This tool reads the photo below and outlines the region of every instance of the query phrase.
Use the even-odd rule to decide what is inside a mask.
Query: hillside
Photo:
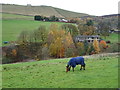
[[[12,19],[8,20],[6,19],[10,18],[9,15],[5,14],[7,15],[4,15],[5,20],[2,21],[2,41],[13,41],[17,40],[18,37],[21,32],[25,30],[30,32],[37,29],[38,28],[40,27],[38,26],[45,25],[47,29],[48,30],[49,30],[48,27],[49,29],[50,25],[55,23],[59,26],[62,26],[60,25],[64,24],[66,23],[60,22],[48,22],[36,21],[26,20],[27,19],[31,19],[27,17],[24,17],[25,20],[20,19],[21,18],[23,18],[19,16],[20,18],[18,18],[18,20],[12,18],[13,15],[10,15]]]
[[[118,57],[101,57],[103,58],[95,57],[97,58],[85,60],[86,66],[86,70],[84,71],[79,71],[80,67],[79,65],[76,67],[74,72],[71,71],[67,73],[65,71],[65,67],[67,63],[69,60],[69,58],[52,60],[48,60],[33,62],[22,63],[10,64],[3,65],[3,70],[2,87],[5,88],[118,88]]]
[[[28,16],[15,14],[4,13],[0,13],[1,17],[2,15],[2,20],[13,20],[11,19],[18,20],[34,20],[34,17],[32,16]]]
[[[71,18],[72,17],[77,17],[90,16],[88,14],[78,13],[74,12],[61,9],[52,7],[50,6],[31,6],[29,5],[25,6],[19,5],[9,4],[0,4],[0,8],[1,6],[2,5],[2,10],[0,10],[0,12],[4,13],[15,14],[27,15],[31,16],[40,15],[47,16],[47,17],[55,15],[57,17],[63,17],[61,18],[67,17]]]

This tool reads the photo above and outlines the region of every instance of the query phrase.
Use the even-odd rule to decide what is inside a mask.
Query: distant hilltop
[[[53,16],[64,18],[70,18],[79,17],[83,17],[92,16],[87,14],[74,12],[61,9],[49,6],[41,5],[43,6],[33,6],[29,4],[25,6],[26,5],[22,5],[8,4],[0,4],[0,8],[2,5],[2,10],[0,10],[0,12],[5,13],[15,14],[26,15],[32,16],[39,15],[49,17],[55,15]]]
[[[112,14],[108,15],[104,15],[101,17],[113,17],[120,16],[120,14]]]

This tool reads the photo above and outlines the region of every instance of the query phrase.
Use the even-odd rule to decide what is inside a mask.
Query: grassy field
[[[2,41],[13,41],[17,40],[17,39],[19,35],[22,31],[31,31],[37,29],[40,25],[44,25],[47,26],[48,29],[49,27],[52,23],[55,23],[59,25],[65,24],[66,23],[56,22],[43,22],[39,21],[27,20],[18,20],[14,19],[16,20],[12,19],[14,20],[3,20],[2,23]],[[104,40],[109,40],[114,43],[114,42],[118,42],[118,34],[114,34],[116,33],[112,34]]]
[[[118,42],[119,37],[117,36],[120,34],[112,33],[113,34],[109,34],[111,35],[105,38],[106,41],[109,40],[113,43],[114,43]]]
[[[63,17],[61,18],[68,17],[72,17],[70,18],[75,17],[77,17],[90,16],[87,14],[74,12],[61,9],[52,7],[50,6],[44,6],[46,5],[38,6],[29,6],[25,5],[27,6],[23,5],[25,6],[21,5],[14,5],[10,4],[12,5],[8,4],[3,4],[2,7],[2,11],[0,12],[12,13],[26,15],[30,15],[35,16],[36,15],[49,16],[47,17],[55,15],[57,17]]]
[[[17,39],[19,35],[22,31],[31,31],[36,29],[41,25],[45,25],[47,28],[48,29],[51,24],[54,23],[58,24],[59,25],[65,24],[66,23],[56,22],[45,22],[39,21],[25,20],[3,20],[2,23],[2,40],[5,41],[13,41],[17,40]]]
[[[0,13],[1,16],[2,14],[2,18],[3,20],[6,19],[4,20],[9,19],[7,20],[12,19],[17,19],[21,20],[19,19],[28,20],[34,20],[34,16],[27,16],[14,14],[2,13]]]
[[[86,70],[84,71],[80,71],[80,66],[78,66],[76,67],[74,72],[71,71],[67,73],[65,71],[65,67],[69,59],[62,59],[48,60],[32,62],[23,63],[13,64],[9,64],[3,65],[3,76],[2,81],[3,79],[2,87],[5,88],[118,88],[118,58],[116,57],[105,57],[103,58],[99,58],[92,60],[86,60]]]

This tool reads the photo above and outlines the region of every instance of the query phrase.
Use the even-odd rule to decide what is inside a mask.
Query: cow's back
[[[71,58],[69,62],[68,61],[68,65],[72,66],[73,67],[77,67],[75,66],[79,64],[84,65],[84,59],[81,55],[81,57],[77,57]]]
[[[75,59],[76,65],[80,64],[84,64],[84,59],[81,55],[81,57],[76,57]]]

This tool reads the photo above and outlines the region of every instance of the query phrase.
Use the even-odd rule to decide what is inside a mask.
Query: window
[[[90,42],[90,40],[87,41]]]

